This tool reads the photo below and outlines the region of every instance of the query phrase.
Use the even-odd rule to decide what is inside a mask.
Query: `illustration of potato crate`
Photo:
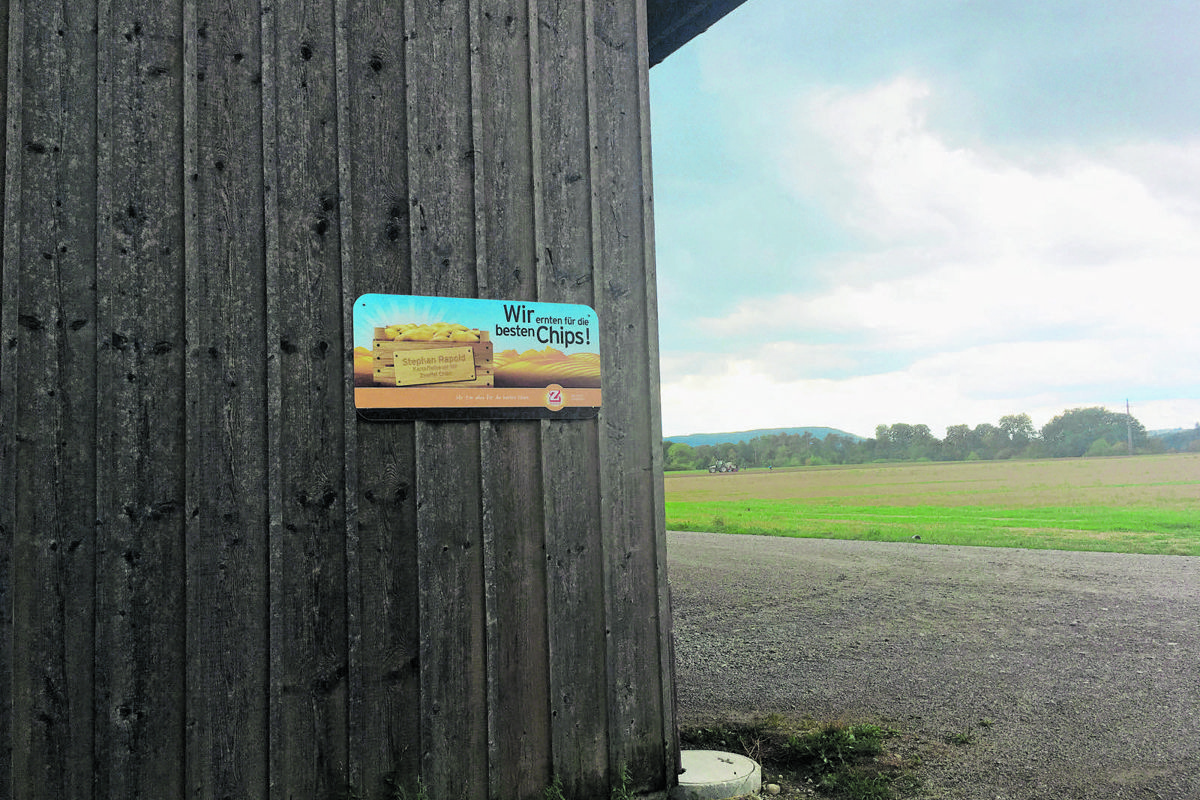
[[[401,387],[494,387],[493,345],[488,332],[445,323],[432,325],[411,324],[374,328],[374,383],[378,386]]]

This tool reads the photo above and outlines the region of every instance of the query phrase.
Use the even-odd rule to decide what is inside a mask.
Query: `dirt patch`
[[[924,742],[964,742],[937,749],[916,771],[929,797],[1023,800],[1038,798],[1200,798],[1200,670],[1200,558],[943,546],[685,533],[670,533],[668,555],[674,605],[680,724],[781,714],[796,718],[866,720],[889,724]]]

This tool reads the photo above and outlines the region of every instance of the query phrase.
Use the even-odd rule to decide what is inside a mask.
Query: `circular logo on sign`
[[[552,384],[546,387],[545,404],[547,408],[553,411],[561,410],[564,405],[564,399],[563,386],[556,384]]]

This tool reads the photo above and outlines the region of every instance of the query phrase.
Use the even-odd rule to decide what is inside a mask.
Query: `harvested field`
[[[896,505],[984,505],[1037,506],[1094,503],[1104,505],[1193,502],[1200,500],[1200,453],[1126,458],[1062,459],[1019,461],[933,462],[751,470],[731,474],[667,473],[666,494],[673,500],[729,500],[750,497],[761,499],[817,499],[852,498],[859,504]]]
[[[896,464],[744,471],[735,474],[679,473],[666,475],[667,524],[669,529],[884,541],[919,538],[932,543],[1200,556],[1200,454],[1124,458]]]

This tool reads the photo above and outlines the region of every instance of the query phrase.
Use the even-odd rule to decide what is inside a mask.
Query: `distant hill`
[[[1153,439],[1155,444],[1168,451],[1183,452],[1187,451],[1194,452],[1200,452],[1200,424],[1193,428],[1180,428],[1164,430],[1157,430],[1148,432],[1149,436]]]
[[[722,433],[704,433],[665,437],[665,441],[688,444],[693,447],[704,445],[714,445],[750,441],[759,437],[785,434],[801,436],[807,432],[820,441],[832,434],[860,442],[863,437],[837,429],[826,427],[791,427],[789,428],[774,428]]]

